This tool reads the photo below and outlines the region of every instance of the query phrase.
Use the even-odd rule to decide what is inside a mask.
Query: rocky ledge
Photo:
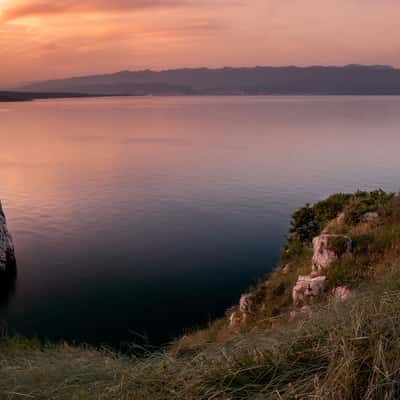
[[[9,232],[7,227],[6,218],[2,208],[1,201],[0,204],[0,272],[4,272],[10,269],[15,268],[16,263],[14,246],[12,238]]]
[[[289,311],[288,316],[289,320],[309,318],[312,313],[312,306],[328,295],[337,301],[343,301],[352,297],[352,292],[348,287],[339,285],[328,290],[329,285],[328,272],[333,264],[346,258],[351,258],[353,254],[353,242],[350,237],[344,234],[329,233],[330,229],[344,224],[346,215],[342,212],[333,219],[329,221],[321,232],[310,240],[311,255],[309,264],[301,267],[309,274],[295,273],[300,269],[291,263],[281,266],[274,275],[275,282],[281,280],[279,285],[273,286],[269,278],[250,293],[242,295],[239,305],[231,308],[226,313],[229,323],[229,328],[235,330],[248,324],[252,325],[256,321],[267,320],[265,311],[268,310],[267,295],[271,290],[277,299],[288,289],[291,290],[290,304],[287,300],[281,304]],[[368,212],[360,215],[359,222],[364,225],[374,223],[379,220],[378,212]],[[272,317],[274,316],[274,305],[270,305]],[[278,279],[276,274],[281,274]]]

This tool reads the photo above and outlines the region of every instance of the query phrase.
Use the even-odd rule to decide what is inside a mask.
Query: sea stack
[[[2,208],[1,201],[0,202],[0,273],[15,268],[16,264],[15,257],[15,253],[13,241],[7,227],[5,215]]]

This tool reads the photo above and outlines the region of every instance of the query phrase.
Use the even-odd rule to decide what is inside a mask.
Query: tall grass
[[[41,347],[38,343],[5,338],[0,345],[0,396],[5,399],[35,398],[40,399],[102,399],[167,400],[171,399],[194,400],[219,399],[223,400],[272,399],[398,399],[400,395],[400,275],[396,265],[388,276],[380,282],[361,288],[353,299],[343,303],[331,302],[314,310],[314,315],[310,320],[289,324],[269,336],[259,332],[233,336],[222,344],[210,344],[194,354],[183,356],[166,352],[152,355],[142,359],[135,359],[85,348],[73,348],[66,345]]]

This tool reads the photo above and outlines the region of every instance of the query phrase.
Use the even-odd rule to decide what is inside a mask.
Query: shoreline
[[[400,93],[329,93],[243,93],[204,93],[182,94],[150,94],[96,94],[74,93],[42,93],[20,92],[6,92],[0,91],[0,103],[12,103],[31,102],[37,100],[48,100],[71,99],[104,98],[127,97],[143,98],[154,97],[175,97],[179,98],[202,97],[275,97],[322,97],[326,98],[333,97],[399,97]]]

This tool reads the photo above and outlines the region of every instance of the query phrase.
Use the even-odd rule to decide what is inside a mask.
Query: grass
[[[312,306],[312,318],[289,322],[288,314],[291,309],[291,289],[298,275],[309,272],[311,261],[310,244],[299,247],[296,257],[292,257],[288,268],[280,267],[257,285],[251,292],[257,304],[264,305],[250,323],[239,331],[229,332],[226,319],[215,321],[206,329],[194,332],[176,341],[170,348],[136,358],[114,353],[106,349],[98,350],[87,347],[74,347],[67,344],[44,345],[35,340],[20,338],[3,338],[0,342],[0,399],[109,400],[277,400],[284,399],[359,400],[400,399],[400,199],[396,195],[379,208],[380,220],[369,224],[346,220],[340,224],[331,224],[328,229],[348,235],[353,241],[353,254],[337,261],[328,272],[329,289],[325,298]],[[330,289],[339,285],[352,287],[353,297],[345,302],[337,302],[329,295]]]
[[[330,302],[315,309],[313,319],[287,325],[268,337],[261,332],[233,336],[222,344],[209,344],[194,354],[186,356],[166,352],[152,355],[142,359],[127,358],[105,351],[98,351],[87,348],[75,348],[64,345],[42,347],[39,343],[18,339],[4,339],[0,344],[0,393],[3,399],[21,399],[25,398],[48,399],[133,399],[137,400],[208,399],[234,400],[257,399],[398,399],[400,394],[400,278],[397,264],[391,272],[379,282],[361,288],[353,299],[345,303]]]

